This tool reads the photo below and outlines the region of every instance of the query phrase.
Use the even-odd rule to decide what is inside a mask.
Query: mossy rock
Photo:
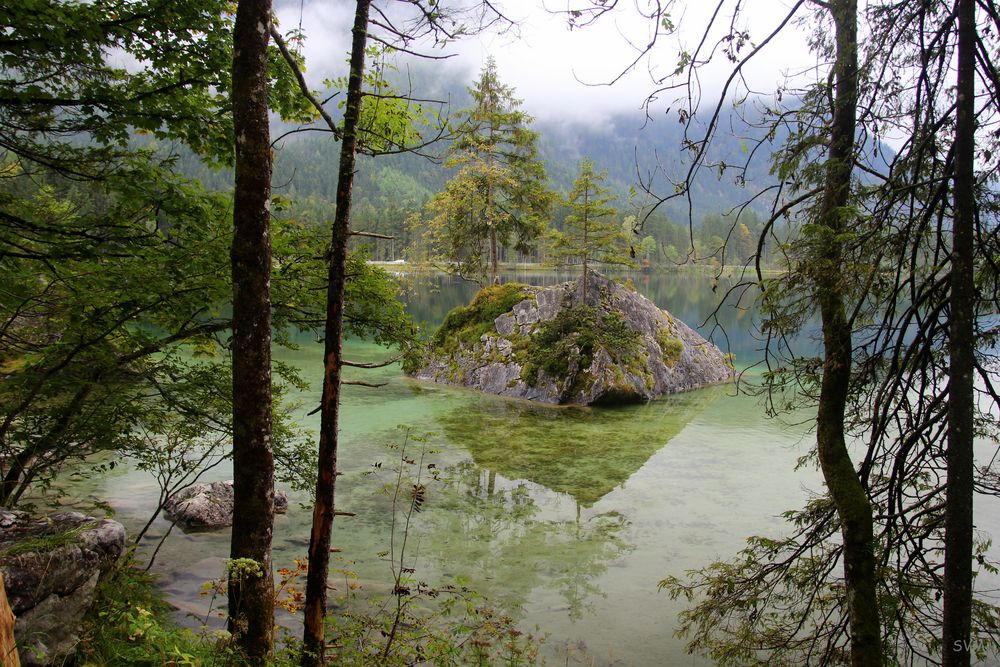
[[[514,283],[485,288],[466,306],[451,310],[432,339],[422,365],[410,373],[418,379],[436,381],[544,403],[582,405],[643,402],[658,396],[730,380],[733,375],[732,365],[718,349],[685,324],[655,306],[643,296],[599,274],[590,273],[585,294],[579,280],[545,288]]]
[[[493,330],[496,318],[510,311],[520,302],[532,298],[533,294],[529,286],[516,283],[509,283],[502,285],[486,287],[479,291],[468,306],[455,308],[449,312],[430,342],[431,350],[437,353],[448,353],[463,345],[474,346],[483,335]]]

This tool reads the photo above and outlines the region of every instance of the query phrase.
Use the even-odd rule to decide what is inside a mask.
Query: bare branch
[[[364,231],[351,231],[351,236],[358,236],[371,238],[391,240],[396,238],[394,236]]]
[[[326,110],[324,106],[313,94],[309,88],[295,58],[290,52],[282,36],[273,23],[269,27],[270,35],[277,45],[285,61],[293,73],[299,85],[300,91],[320,115],[330,130],[339,141],[342,135],[340,128]]]
[[[380,362],[351,362],[346,360],[342,361],[342,365],[355,368],[370,369],[382,368],[393,364],[401,360],[406,355],[400,354]]]
[[[373,383],[362,381],[353,380],[355,381],[342,381],[341,384],[344,385],[348,385],[361,386],[369,388],[380,388],[385,386],[389,383]]]

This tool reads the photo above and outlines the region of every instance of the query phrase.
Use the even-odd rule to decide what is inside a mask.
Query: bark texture
[[[331,533],[335,510],[335,486],[337,471],[339,404],[341,385],[343,325],[348,241],[350,237],[350,215],[358,129],[362,100],[362,85],[365,63],[365,51],[370,0],[357,0],[353,37],[336,198],[336,211],[333,225],[328,273],[327,308],[325,331],[324,376],[321,403],[321,427],[318,461],[318,472],[309,549],[309,561],[304,612],[304,642],[303,665],[322,665],[325,659],[324,622],[327,606],[327,586]]]
[[[16,618],[9,604],[6,593],[2,571],[0,574],[0,663],[7,667],[20,667],[19,655],[14,636],[14,629]]]
[[[945,558],[943,640],[943,664],[947,667],[969,666],[970,662],[972,587],[974,467],[974,303],[976,296],[974,277],[975,194],[974,190],[975,110],[975,53],[977,37],[974,0],[958,0],[956,6],[958,17],[958,63],[954,185],[954,224],[951,265],[950,306],[950,358],[948,399],[947,484],[945,519]]]
[[[817,302],[821,313],[824,351],[823,372],[817,418],[817,447],[823,475],[838,512],[844,544],[844,567],[851,642],[851,665],[882,665],[880,621],[877,601],[872,508],[867,494],[856,471],[845,442],[844,423],[851,373],[852,355],[851,328],[846,315],[842,235],[848,229],[858,93],[857,0],[838,0],[829,4],[836,31],[836,55],[833,74],[835,84],[829,153],[818,224],[816,253],[812,258]]]
[[[271,162],[267,97],[267,50],[271,9],[271,0],[239,0],[235,25],[233,71],[233,109],[236,140],[234,212],[234,232],[231,253],[233,289],[233,442],[234,502],[231,559],[251,559],[260,567],[257,573],[242,570],[229,573],[229,628],[249,664],[266,665],[273,649],[273,580],[271,572],[274,467],[272,450],[270,297],[269,290],[271,247],[269,231]]]

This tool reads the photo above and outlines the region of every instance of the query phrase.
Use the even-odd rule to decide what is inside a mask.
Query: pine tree
[[[554,231],[549,235],[552,242],[551,255],[559,264],[580,263],[582,268],[582,281],[583,295],[587,293],[587,275],[591,263],[619,264],[629,264],[625,249],[625,241],[620,225],[613,219],[617,212],[612,205],[616,197],[603,184],[607,177],[606,170],[595,174],[593,162],[585,158],[580,165],[580,172],[567,199],[567,203],[572,212],[565,218],[563,232]]]
[[[457,262],[460,273],[488,277],[491,282],[496,282],[500,248],[512,244],[518,252],[528,252],[532,241],[540,235],[552,198],[546,186],[546,175],[536,147],[537,134],[529,129],[533,118],[521,109],[521,101],[514,97],[514,89],[499,82],[495,61],[490,57],[470,92],[475,106],[462,113],[458,137],[451,149],[446,165],[459,170],[429,205],[431,216],[429,235],[438,252]]]

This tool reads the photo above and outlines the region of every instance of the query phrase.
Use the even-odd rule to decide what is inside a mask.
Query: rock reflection
[[[648,405],[614,409],[557,409],[513,401],[471,399],[436,420],[447,441],[468,451],[472,458],[451,466],[443,473],[432,511],[423,515],[421,552],[447,574],[466,574],[489,597],[512,611],[530,606],[567,614],[574,621],[591,611],[595,600],[606,596],[597,582],[602,573],[633,550],[628,517],[616,511],[602,511],[598,501],[625,482],[725,389],[717,387],[664,398]]]
[[[610,409],[588,408],[555,408],[516,401],[478,399],[473,403],[462,405],[438,419],[439,426],[450,442],[469,451],[477,466],[512,480],[527,480],[569,496],[586,509],[624,483],[653,455],[724,391],[726,387],[711,387],[706,389],[668,396],[648,404]]]
[[[474,463],[467,461],[450,468],[434,512],[426,518],[422,552],[432,557],[445,572],[459,573],[478,583],[476,589],[512,613],[524,609],[536,590],[554,592],[562,602],[552,611],[566,611],[572,620],[593,609],[591,599],[605,595],[593,581],[612,563],[629,553],[634,546],[627,541],[628,519],[616,512],[602,513],[563,519],[543,518],[542,507],[525,481],[511,485],[502,479],[498,485],[495,474],[483,475]]]

